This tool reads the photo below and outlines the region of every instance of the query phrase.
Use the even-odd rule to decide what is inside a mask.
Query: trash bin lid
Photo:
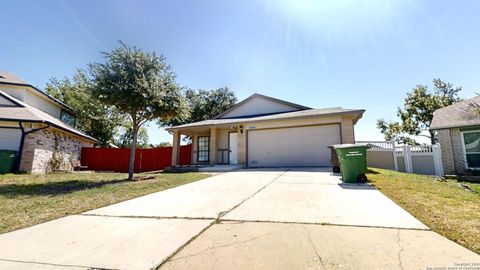
[[[336,144],[338,145],[333,145],[331,146],[335,149],[351,148],[356,147],[354,148],[360,147],[371,148],[365,145],[349,144]]]

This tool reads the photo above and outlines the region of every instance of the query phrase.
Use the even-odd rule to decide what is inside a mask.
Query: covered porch
[[[179,166],[180,154],[181,135],[187,136],[191,139],[192,145],[192,165],[228,165],[244,164],[243,159],[244,151],[239,151],[245,143],[245,139],[242,125],[214,125],[216,126],[181,128],[172,130],[173,137],[172,150],[172,166]]]

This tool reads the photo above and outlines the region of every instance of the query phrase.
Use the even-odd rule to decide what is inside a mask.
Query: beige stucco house
[[[480,97],[474,97],[474,98],[459,102],[435,111],[433,117],[430,129],[437,131],[437,139],[441,146],[442,154],[442,160],[445,174],[465,174],[470,170],[480,170]]]
[[[10,73],[0,71],[0,150],[8,150],[17,151],[17,159],[14,170],[35,173],[47,173],[55,167],[61,170],[72,170],[80,158],[81,147],[92,146],[99,141],[75,129],[76,117],[70,108],[64,104]]]
[[[238,164],[247,167],[294,166],[330,166],[330,151],[327,147],[334,144],[355,142],[354,126],[364,113],[362,109],[343,109],[339,107],[320,109],[316,109],[258,94],[254,94],[213,119],[166,128],[173,134],[173,144],[172,165],[177,165],[179,158],[179,150],[181,134],[192,138],[192,163],[197,165],[206,164],[214,165],[219,164]]]

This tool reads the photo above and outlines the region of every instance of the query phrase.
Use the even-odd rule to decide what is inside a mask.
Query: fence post
[[[405,171],[408,173],[413,173],[413,169],[412,158],[411,154],[410,147],[409,145],[404,145],[403,148],[404,157],[405,167]]]
[[[441,148],[439,143],[432,145],[433,160],[434,159],[435,172],[436,176],[442,177],[444,174],[442,159],[441,154]]]
[[[391,141],[392,147],[392,151],[394,163],[394,167],[395,171],[398,171],[398,162],[397,158],[396,149],[395,141]]]

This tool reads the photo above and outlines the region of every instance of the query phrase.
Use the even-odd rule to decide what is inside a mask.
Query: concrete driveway
[[[342,184],[338,176],[332,174],[326,169],[264,169],[260,170],[244,170],[218,175],[207,179],[80,214],[60,219],[10,233],[0,235],[0,269],[160,269],[425,269],[430,266],[451,267],[464,263],[480,263],[480,256],[432,232],[428,228],[375,189],[367,185],[354,185]]]

